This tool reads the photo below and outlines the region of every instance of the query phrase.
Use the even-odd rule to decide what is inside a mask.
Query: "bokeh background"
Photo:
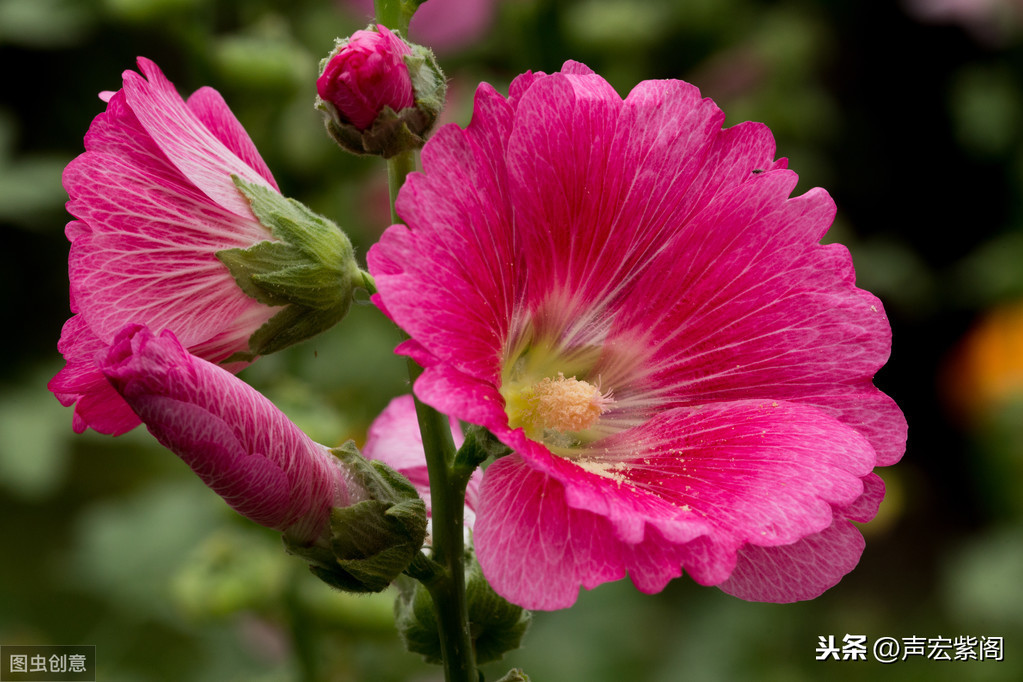
[[[890,490],[877,520],[864,528],[868,546],[858,569],[816,601],[791,605],[749,604],[681,578],[656,597],[639,594],[627,581],[583,593],[573,610],[537,614],[523,649],[486,668],[488,680],[519,664],[539,680],[813,680],[818,679],[1023,680],[1023,119],[1023,3],[1018,0],[773,0],[430,0],[412,25],[412,37],[434,46],[452,82],[446,120],[467,123],[475,84],[485,79],[503,90],[515,75],[528,69],[555,71],[567,57],[583,61],[607,77],[622,95],[644,78],[684,78],[718,101],[732,123],[749,119],[767,122],[800,178],[799,192],[820,184],[833,194],[840,209],[829,239],[848,244],[862,285],[883,298],[894,329],[894,350],[876,383],[902,405],[910,424],[909,448],[901,464],[882,472]],[[436,680],[441,672],[401,649],[392,626],[390,594],[356,598],[331,593],[281,550],[278,536],[237,516],[142,429],[117,438],[72,434],[71,415],[44,388],[61,363],[55,344],[68,313],[62,167],[82,150],[82,135],[103,106],[96,93],[116,88],[138,54],[154,58],[184,94],[206,84],[218,88],[251,134],[284,190],[344,226],[363,254],[388,221],[382,163],[348,156],[333,148],[312,105],[318,60],[343,36],[369,22],[369,3],[316,0],[0,0],[0,220],[2,231],[0,375],[0,644],[95,644],[103,682],[266,680]],[[361,304],[340,327],[285,353],[262,359],[243,374],[321,443],[363,438],[369,422],[392,396],[407,390],[403,362],[390,355],[397,333],[372,307]],[[816,662],[818,636],[909,637],[1004,636],[1004,661]]]

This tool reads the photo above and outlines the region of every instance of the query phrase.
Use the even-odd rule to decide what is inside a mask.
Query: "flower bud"
[[[476,662],[482,664],[499,660],[508,652],[518,648],[531,623],[531,613],[520,606],[510,603],[496,593],[486,580],[471,549],[464,557],[468,619]],[[428,662],[440,663],[443,657],[437,610],[432,597],[423,584],[398,583],[400,593],[395,605],[396,626],[408,652],[422,654]],[[514,680],[523,678],[511,676],[502,679]]]
[[[317,81],[317,107],[324,112],[328,133],[342,148],[357,154],[380,155],[387,159],[401,152],[422,147],[443,106],[446,87],[444,78],[431,51],[421,46],[410,44],[382,25],[354,32],[351,37],[338,40],[332,53],[321,62],[321,73]]]
[[[413,484],[380,461],[368,462],[350,442],[332,449],[314,442],[265,397],[226,370],[189,353],[169,329],[155,334],[143,325],[131,324],[121,329],[99,363],[104,376],[160,442],[187,463],[204,482],[238,512],[259,524],[282,531],[286,550],[306,560],[314,574],[332,586],[351,592],[377,592],[386,588],[413,561],[423,545],[427,528],[426,507]]]
[[[100,364],[103,374],[160,443],[175,453],[237,512],[262,525],[279,530],[298,544],[312,544],[329,532],[331,508],[346,507],[369,497],[369,491],[359,483],[353,472],[324,446],[312,441],[265,397],[223,368],[190,354],[169,329],[156,335],[143,325],[131,324],[120,330]]]
[[[320,98],[334,106],[342,120],[346,120],[360,130],[367,130],[385,105],[396,111],[412,106],[414,101],[411,78],[404,57],[412,53],[407,44],[384,26],[378,24],[378,31],[368,30],[357,31],[348,39],[339,43],[317,80],[317,91]]]

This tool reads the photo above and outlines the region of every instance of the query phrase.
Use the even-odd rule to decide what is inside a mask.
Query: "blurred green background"
[[[767,0],[429,0],[411,36],[435,46],[452,83],[446,120],[467,123],[474,84],[487,79],[500,89],[525,69],[554,71],[567,57],[583,61],[607,77],[622,95],[644,78],[684,78],[718,101],[732,123],[749,119],[767,122],[800,178],[799,192],[821,184],[834,195],[840,210],[830,237],[851,247],[860,284],[883,298],[894,328],[894,351],[876,383],[899,402],[910,422],[910,444],[902,464],[882,472],[890,491],[877,520],[864,529],[868,547],[857,570],[814,602],[786,605],[749,604],[681,578],[657,596],[641,595],[626,581],[583,593],[573,610],[537,614],[523,649],[486,668],[488,680],[519,664],[539,680],[796,680],[834,679],[1023,680],[1023,165],[1023,4],[1016,0],[906,0],[902,2]],[[318,61],[341,36],[367,24],[366,3],[319,0],[0,0],[0,222],[2,226],[3,365],[0,374],[0,644],[96,644],[102,682],[297,680],[312,670],[323,680],[436,680],[442,673],[402,651],[392,627],[390,595],[355,598],[331,593],[281,550],[278,535],[239,518],[142,429],[116,439],[71,433],[71,415],[44,386],[61,366],[55,343],[68,312],[61,168],[82,150],[82,136],[103,106],[96,93],[116,88],[138,54],[153,58],[184,94],[206,84],[219,89],[254,139],[286,194],[304,201],[347,228],[363,255],[388,220],[381,162],[345,156],[330,144],[312,105]],[[361,440],[373,416],[406,385],[402,362],[389,354],[397,335],[373,308],[362,305],[339,328],[288,352],[260,360],[243,374],[321,443]],[[1005,661],[816,662],[818,635],[908,637],[1003,636]]]

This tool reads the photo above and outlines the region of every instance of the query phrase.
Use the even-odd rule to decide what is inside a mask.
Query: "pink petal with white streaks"
[[[251,183],[270,185],[262,175],[243,161],[211,132],[189,109],[172,84],[151,61],[140,57],[138,63],[144,77],[132,71],[124,72],[124,91],[128,104],[154,142],[181,174],[214,202],[242,217],[251,217],[249,206],[230,178],[232,173]]]

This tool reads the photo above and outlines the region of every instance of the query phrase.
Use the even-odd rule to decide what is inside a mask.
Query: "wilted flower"
[[[678,81],[643,81],[623,101],[607,82],[579,63],[567,62],[560,74],[523,74],[512,83],[508,99],[484,83],[477,92],[473,120],[466,130],[445,125],[423,150],[423,173],[409,176],[396,207],[407,226],[392,226],[368,255],[379,293],[375,300],[412,338],[398,348],[426,369],[413,388],[421,400],[454,417],[484,426],[515,451],[485,469],[473,539],[484,573],[499,594],[528,608],[563,608],[573,603],[579,590],[629,575],[640,590],[654,593],[685,569],[696,580],[750,600],[789,601],[816,597],[857,564],[864,541],[851,522],[872,519],[884,492],[873,467],[895,463],[904,451],[906,426],[900,409],[871,382],[889,355],[891,329],[878,299],[855,287],[851,259],[843,246],[818,244],[834,216],[834,203],[820,188],[790,199],[797,177],[778,159],[769,129],[749,122],[722,130],[724,114],[691,85]]]
[[[368,497],[368,492],[360,487],[326,446],[315,443],[259,392],[224,369],[189,353],[169,329],[157,335],[142,325],[128,325],[116,337],[100,364],[104,375],[160,443],[175,453],[236,511],[259,524],[282,531],[301,544],[313,543],[325,533],[332,507],[345,507]]]
[[[280,195],[274,179],[244,129],[215,90],[204,86],[185,102],[155,64],[141,57],[138,62],[143,75],[126,70],[121,91],[104,94],[108,109],[94,119],[85,138],[86,151],[67,166],[63,180],[70,197],[67,208],[77,219],[67,225],[72,318],[65,324],[59,346],[67,364],[48,385],[64,405],[76,404],[74,427],[79,433],[90,427],[103,433],[118,434],[134,428],[139,420],[105,380],[94,360],[126,323],[142,323],[155,330],[170,329],[191,352],[237,372],[257,355],[277,349],[329,327],[346,312],[357,271],[347,237],[335,226]],[[323,300],[309,300],[310,281],[323,285],[316,290]],[[279,275],[273,268],[288,268],[291,279]]]

